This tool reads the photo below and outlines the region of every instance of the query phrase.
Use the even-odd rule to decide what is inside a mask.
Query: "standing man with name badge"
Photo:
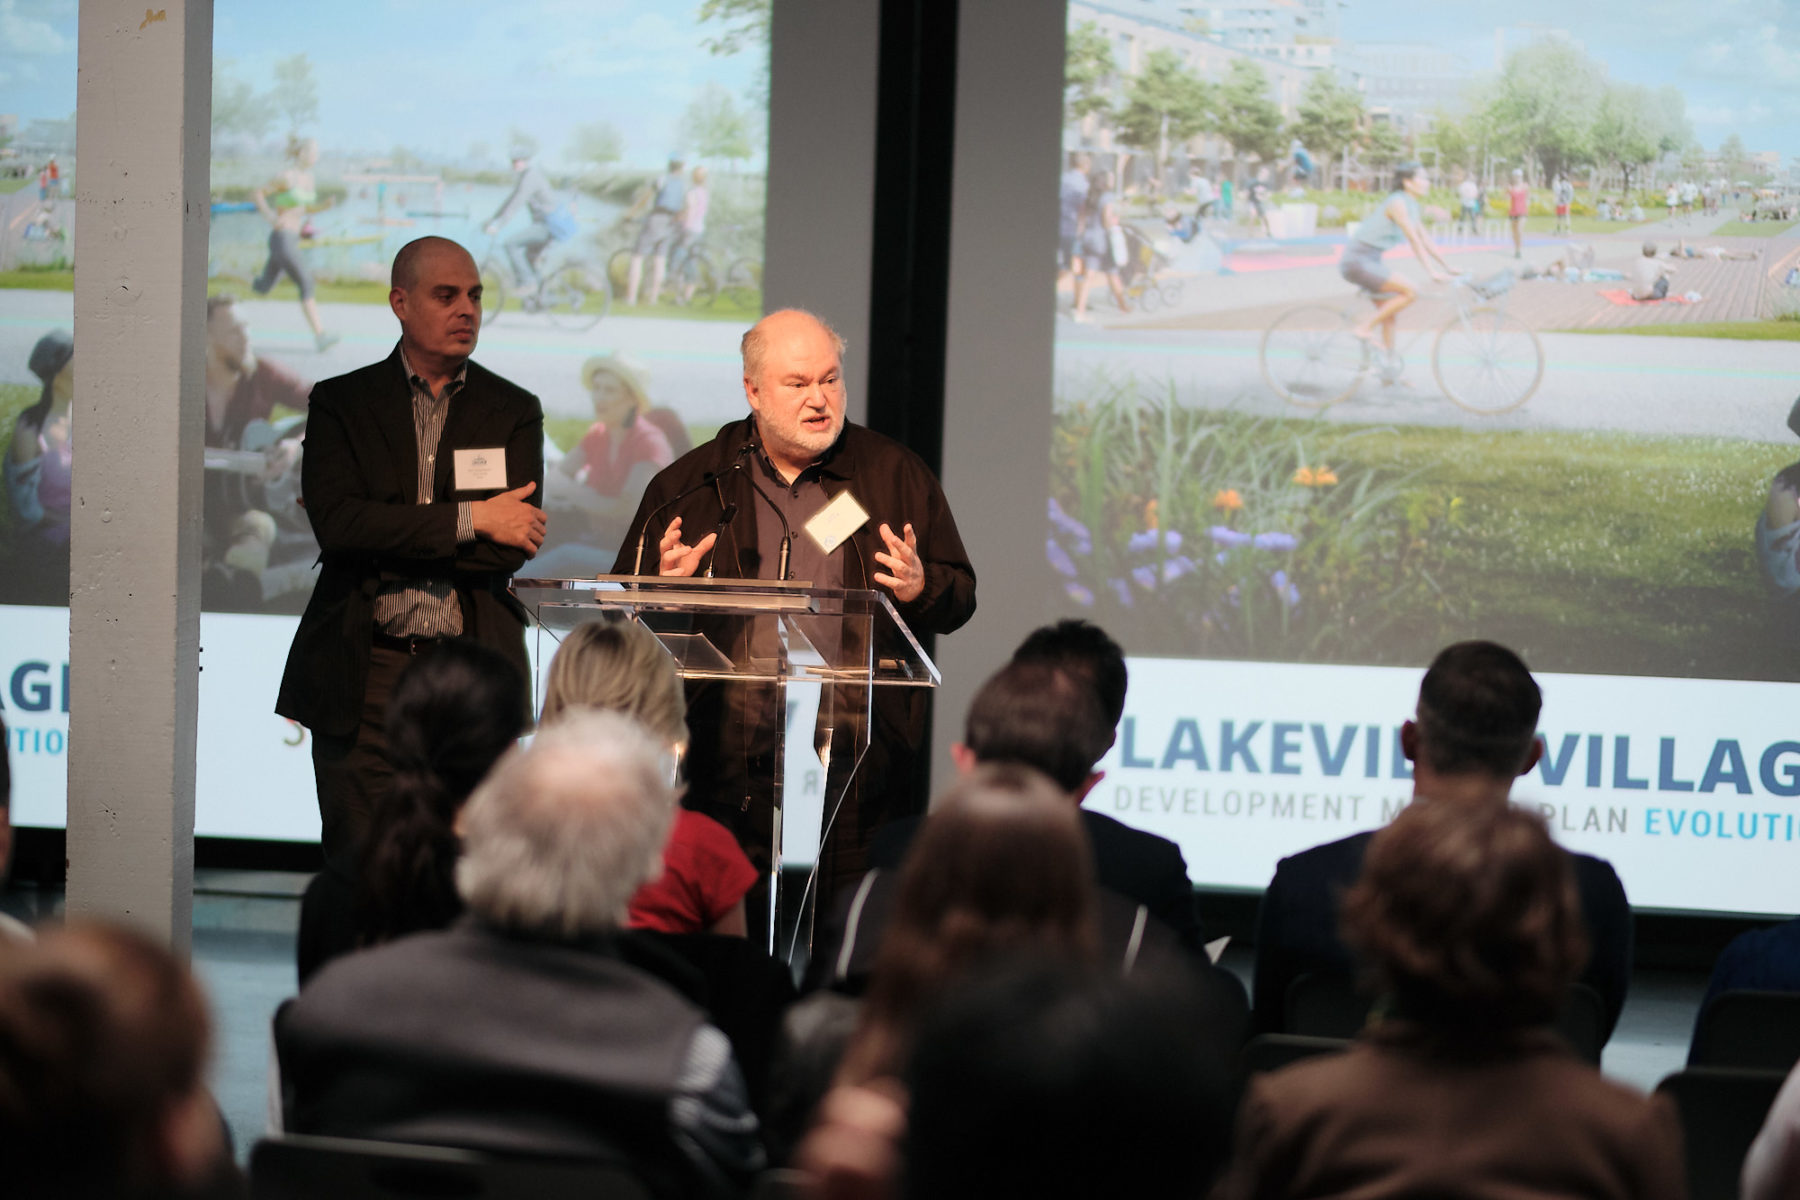
[[[301,496],[320,548],[322,570],[290,650],[275,711],[309,728],[327,865],[348,866],[391,775],[385,752],[385,709],[395,680],[409,661],[451,638],[468,637],[498,650],[528,673],[524,633],[528,614],[507,589],[510,578],[544,542],[545,516],[532,502],[543,485],[543,418],[538,398],[469,360],[479,334],[481,285],[475,262],[463,247],[447,239],[425,236],[402,247],[392,266],[390,305],[401,325],[400,343],[384,361],[316,384],[310,396]]]
[[[882,589],[914,634],[948,633],[965,624],[975,609],[975,576],[942,488],[930,469],[909,449],[867,428],[847,423],[841,337],[820,318],[800,310],[781,310],[760,320],[742,339],[743,382],[750,413],[663,470],[648,485],[613,571],[686,577],[710,569],[717,577],[777,579],[787,544],[786,577],[824,588]],[[761,870],[772,860],[772,790],[776,713],[773,688],[733,684],[690,687],[690,804],[728,825]],[[914,810],[915,774],[924,771],[925,696],[920,688],[876,688],[868,755],[849,780],[852,754],[832,754],[826,795],[851,783],[821,853],[822,902],[833,883],[861,875],[876,825]]]

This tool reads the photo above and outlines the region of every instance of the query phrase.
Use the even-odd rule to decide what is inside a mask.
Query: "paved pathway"
[[[479,362],[539,394],[550,417],[587,417],[592,409],[578,377],[581,365],[589,355],[623,351],[646,369],[652,401],[677,408],[691,424],[699,426],[736,419],[744,410],[738,342],[742,327],[736,322],[610,315],[589,331],[576,333],[552,327],[547,317],[508,313],[483,332],[476,356]],[[322,355],[315,351],[297,302],[249,299],[239,302],[256,350],[311,380],[335,375],[384,357],[398,338],[397,324],[385,305],[321,304],[323,320],[343,340]],[[0,382],[35,383],[26,366],[31,346],[47,329],[72,324],[73,298],[69,292],[0,291]]]

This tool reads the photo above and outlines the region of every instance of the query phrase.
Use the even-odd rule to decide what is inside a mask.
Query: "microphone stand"
[[[660,504],[647,515],[638,535],[634,555],[632,575],[640,575],[643,556],[649,531],[659,516],[671,506],[700,491],[714,486],[724,475],[740,468],[744,456],[753,449],[755,442],[747,442],[736,451],[732,465],[723,471],[707,472],[700,481]]]

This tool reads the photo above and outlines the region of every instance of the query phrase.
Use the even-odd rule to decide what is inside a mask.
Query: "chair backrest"
[[[1740,1174],[1747,1152],[1760,1129],[1786,1076],[1779,1072],[1710,1067],[1690,1067],[1664,1078],[1655,1090],[1674,1099],[1683,1128],[1689,1200],[1737,1200]]]
[[[1699,1017],[1687,1062],[1689,1066],[1731,1067],[1786,1072],[1800,1062],[1800,993],[1761,991],[1727,991],[1716,996],[1707,1004]]]
[[[1252,1038],[1245,1046],[1239,1057],[1242,1078],[1246,1079],[1257,1073],[1276,1070],[1314,1056],[1340,1052],[1348,1048],[1352,1042],[1348,1039],[1277,1033],[1265,1033]]]
[[[1604,1002],[1598,991],[1586,984],[1577,982],[1571,986],[1568,995],[1556,1021],[1556,1028],[1578,1055],[1597,1066],[1601,1063],[1602,1050],[1606,1039],[1606,1014]]]
[[[252,1200],[407,1200],[430,1197],[529,1197],[540,1200],[651,1200],[650,1188],[629,1168],[617,1163],[505,1157],[452,1148],[287,1134],[259,1140],[251,1151],[250,1180]]]
[[[1344,971],[1305,972],[1290,983],[1285,998],[1284,1027],[1287,1032],[1314,1037],[1353,1038],[1366,1025],[1372,1001],[1358,990],[1354,977]],[[1605,1004],[1596,990],[1584,983],[1574,983],[1555,1023],[1558,1031],[1584,1060],[1599,1065],[1605,1038]]]
[[[1347,972],[1327,970],[1303,973],[1292,980],[1285,993],[1283,1029],[1288,1033],[1313,1037],[1345,1039],[1354,1037],[1366,1024],[1372,1000],[1358,990],[1354,976]]]

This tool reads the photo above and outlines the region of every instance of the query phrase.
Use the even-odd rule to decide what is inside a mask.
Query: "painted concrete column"
[[[80,246],[74,284],[75,390],[70,608],[69,911],[125,919],[186,948],[191,928],[199,618],[205,303],[210,152],[211,0],[82,0],[79,16],[76,201]]]

